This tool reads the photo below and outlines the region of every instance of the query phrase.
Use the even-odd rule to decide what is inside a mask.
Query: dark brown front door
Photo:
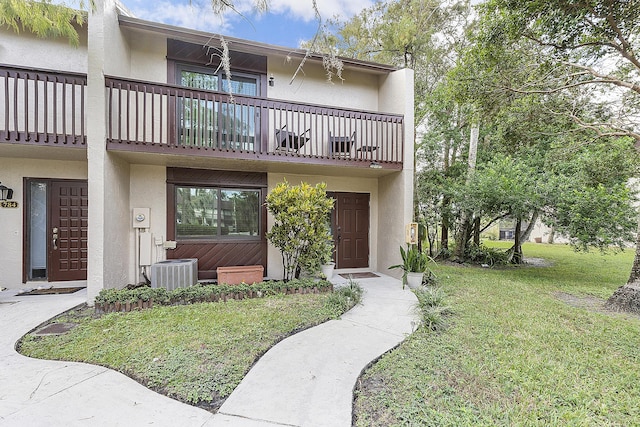
[[[336,245],[336,268],[364,268],[369,267],[369,202],[370,198],[369,194],[357,193],[333,193],[333,197],[336,199],[333,222],[334,238]]]
[[[87,239],[88,217],[88,187],[86,181],[50,181],[50,217],[48,222],[49,226],[48,253],[48,281],[87,280]]]

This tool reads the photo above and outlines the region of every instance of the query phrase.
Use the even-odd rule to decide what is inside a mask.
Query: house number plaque
[[[0,207],[5,208],[18,208],[18,202],[12,201],[1,201],[0,203]]]

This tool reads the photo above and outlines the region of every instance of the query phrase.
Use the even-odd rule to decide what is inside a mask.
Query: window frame
[[[176,69],[175,84],[182,87],[190,87],[181,85],[181,77],[183,71],[211,75],[217,77],[218,88],[214,90],[194,88],[200,90],[208,90],[214,92],[229,93],[223,90],[223,86],[226,80],[224,70],[220,69],[214,69],[203,66],[177,62],[176,65]],[[245,97],[250,97],[254,98],[261,97],[262,91],[261,85],[263,75],[258,73],[251,73],[232,70],[232,82],[234,77],[238,77],[246,79],[255,79],[256,89],[256,95],[250,95],[235,93],[233,95]]]
[[[262,204],[264,197],[264,191],[260,188],[245,186],[213,185],[192,184],[175,184],[173,187],[173,210],[174,214],[173,229],[175,240],[181,242],[258,242],[263,240],[264,233],[263,226],[264,222]],[[216,214],[214,221],[216,225],[216,234],[199,236],[197,235],[188,235],[184,236],[178,234],[178,192],[180,188],[197,189],[210,189],[215,190],[218,206],[214,206],[213,209]],[[221,193],[224,191],[244,191],[256,193],[258,198],[257,209],[257,230],[254,235],[222,234],[223,221],[222,211],[220,203],[222,202]]]

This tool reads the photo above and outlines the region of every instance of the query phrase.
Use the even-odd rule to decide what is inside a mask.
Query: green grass
[[[384,357],[363,375],[354,405],[358,426],[603,426],[610,425],[627,426],[640,425],[640,320],[635,317],[573,307],[557,299],[554,293],[559,292],[580,296],[607,297],[628,278],[633,256],[632,251],[603,257],[598,253],[583,254],[573,252],[569,246],[528,244],[524,247],[525,257],[542,257],[553,264],[549,267],[528,267],[485,269],[466,266],[438,266],[434,269],[447,295],[447,303],[454,313],[446,318],[448,325],[435,332],[422,327],[398,348]]]
[[[356,303],[351,292],[339,290],[334,293],[279,296],[257,299],[153,308],[129,313],[113,313],[96,318],[83,313],[73,312],[55,319],[56,322],[74,321],[81,324],[65,335],[40,337],[28,335],[21,341],[20,352],[31,357],[60,360],[81,361],[106,366],[129,375],[151,388],[182,401],[215,410],[238,384],[257,358],[278,341],[296,331],[336,317]]]

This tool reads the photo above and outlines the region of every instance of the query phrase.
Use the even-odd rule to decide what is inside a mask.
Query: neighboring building
[[[133,18],[113,0],[99,0],[86,25],[80,28],[80,47],[71,47],[65,39],[39,39],[29,33],[0,30],[0,182],[13,190],[13,202],[0,207],[0,286],[11,288],[31,286],[33,281],[87,281],[89,303],[102,288],[120,287],[143,279],[140,266],[168,258],[197,258],[199,279],[215,279],[218,266],[261,264],[268,277],[282,277],[281,254],[266,242],[265,234],[272,222],[263,205],[266,193],[285,178],[292,184],[325,182],[337,201],[333,218],[338,268],[386,271],[388,266],[399,263],[399,246],[404,244],[404,226],[412,218],[413,168],[413,72],[384,65],[344,59],[344,82],[327,83],[321,57],[311,56],[298,76],[289,84],[305,52],[230,38],[232,100],[217,56],[204,46],[220,47],[220,36]]]

